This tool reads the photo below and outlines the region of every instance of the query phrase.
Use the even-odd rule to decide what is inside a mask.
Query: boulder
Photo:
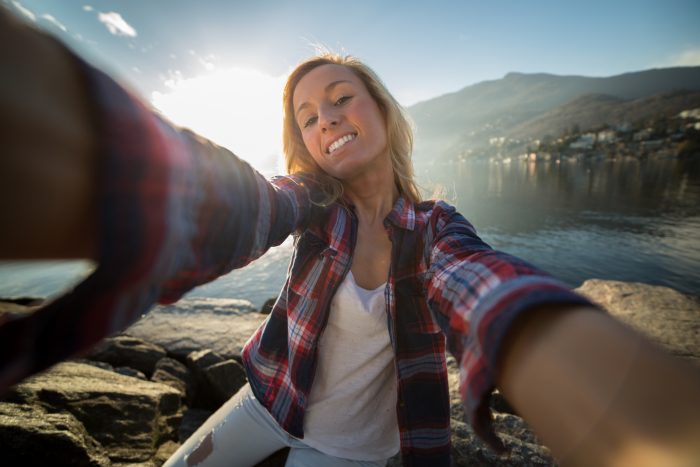
[[[8,466],[33,465],[38,466],[59,465],[77,467],[106,467],[111,465],[107,452],[97,441],[88,434],[82,423],[69,413],[48,413],[40,407],[0,402],[0,444],[3,448],[2,463]]]
[[[195,372],[202,371],[208,367],[224,361],[223,357],[210,349],[201,349],[203,350],[194,351],[187,355],[186,361],[188,366]]]
[[[226,359],[210,350],[207,349],[193,352],[187,357],[187,365],[192,371],[196,378],[197,396],[193,403],[194,407],[215,410],[237,392],[246,383],[246,375],[242,365],[232,359]]]
[[[90,365],[76,362],[63,362],[42,373],[28,379],[12,388],[8,397],[10,401],[44,409],[48,412],[69,414],[79,421],[93,438],[102,445],[113,463],[131,463],[148,462],[155,454],[159,445],[170,439],[176,439],[179,422],[181,418],[180,395],[178,391],[166,385],[125,376]]]
[[[183,299],[172,305],[156,307],[124,332],[127,334],[164,347],[170,356],[182,361],[192,352],[203,349],[210,349],[226,358],[233,358],[240,362],[240,354],[243,346],[266,317],[256,312],[254,307],[248,300],[220,299]]]
[[[240,363],[240,349],[266,317],[254,311],[249,302],[237,300],[186,299],[168,307],[158,307],[129,329],[128,335],[115,338],[120,345],[112,344],[114,359],[106,352],[109,363],[91,361],[89,365],[76,362],[63,363],[16,386],[0,406],[0,445],[9,446],[9,465],[21,465],[158,466],[175,451],[179,445],[197,429],[215,409],[245,382]],[[675,354],[696,362],[700,361],[700,301],[664,287],[611,281],[589,280],[577,289],[624,322],[648,335]],[[458,390],[458,364],[448,356],[453,448],[453,465],[507,466],[534,465],[556,465],[549,451],[497,391],[491,396],[494,430],[509,450],[500,457],[485,446],[464,421],[464,413]],[[151,376],[152,382],[117,374],[111,365],[129,367]],[[284,449],[261,463],[267,467],[283,466],[286,453]],[[183,418],[180,403],[181,397],[192,397],[201,401],[190,405]],[[23,313],[22,303],[7,304],[9,313]],[[133,363],[134,358],[122,358],[136,353],[141,362],[149,360],[148,366]],[[394,467],[402,465],[397,455],[387,464]],[[161,350],[150,354],[151,343]],[[47,452],[51,458],[40,457]]]
[[[174,359],[168,357],[164,357],[156,363],[154,372],[151,378],[152,381],[166,384],[178,390],[182,396],[183,399],[189,402],[194,394],[195,386],[195,382],[191,373],[185,365]]]
[[[651,338],[671,353],[684,358],[700,366],[700,299],[682,293],[667,287],[637,283],[592,279],[586,281],[575,291],[584,295],[603,307],[612,315]]]
[[[247,381],[245,371],[242,365],[232,359],[229,359],[206,368],[204,372],[205,376],[213,394],[212,403],[218,407],[222,405],[235,394]]]
[[[104,339],[91,350],[88,356],[91,359],[109,363],[115,367],[128,367],[139,371],[143,374],[149,377],[152,375],[156,364],[160,359],[166,356],[166,351],[161,347],[146,341],[140,338],[127,335],[120,335],[115,337],[111,337]]]

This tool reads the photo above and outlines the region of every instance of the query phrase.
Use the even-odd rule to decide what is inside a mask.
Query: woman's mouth
[[[353,140],[358,135],[354,134],[349,134],[342,137],[336,140],[327,147],[326,153],[330,155],[331,154],[343,146],[347,143]]]

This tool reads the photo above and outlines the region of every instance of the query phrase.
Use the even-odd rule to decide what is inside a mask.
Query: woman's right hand
[[[6,10],[0,7],[0,110],[0,146],[2,150],[0,161],[0,215],[4,228],[0,230],[0,259],[77,258],[96,258],[95,173],[95,137],[90,115],[90,108],[79,71],[65,50],[54,40],[30,26],[25,25]]]

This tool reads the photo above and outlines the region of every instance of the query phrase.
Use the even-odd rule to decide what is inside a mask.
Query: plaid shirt
[[[290,434],[303,438],[303,418],[316,366],[316,346],[327,320],[331,298],[350,268],[358,223],[351,206],[337,203],[323,210],[310,203],[312,188],[303,177],[282,177],[269,182],[233,154],[190,132],[175,128],[104,74],[74,58],[84,71],[85,85],[94,106],[95,127],[100,143],[98,154],[99,255],[95,272],[72,290],[29,315],[0,315],[0,390],[67,357],[84,352],[102,338],[127,327],[156,303],[173,303],[190,289],[250,262],[295,232],[296,244],[288,278],[271,314],[244,348],[244,361],[255,396]],[[548,276],[517,258],[493,250],[477,236],[471,224],[444,202],[411,203],[400,197],[385,223],[393,245],[391,270],[386,292],[388,330],[395,353],[398,382],[398,417],[404,466],[449,465],[450,442],[448,389],[444,351],[446,346],[461,363],[461,391],[469,420],[477,433],[498,450],[502,445],[491,429],[488,397],[494,386],[495,368],[500,342],[516,317],[534,306],[551,302],[579,304],[588,302]]]
[[[496,450],[502,450],[502,444],[492,431],[488,399],[494,387],[496,361],[500,342],[514,319],[527,309],[547,303],[589,303],[565,286],[518,258],[493,250],[478,237],[473,227],[452,206],[440,201],[428,201],[415,205],[400,196],[384,223],[392,243],[391,268],[385,291],[388,331],[394,352],[398,380],[397,417],[399,425],[403,466],[449,466],[450,446],[450,411],[445,354],[445,346],[460,362],[460,389],[469,421],[476,432]],[[296,237],[295,249],[287,279],[270,315],[245,346],[243,357],[252,389],[258,399],[290,434],[302,438],[304,414],[314,377],[317,344],[327,322],[332,298],[351,266],[358,222],[352,206],[346,203],[337,203],[321,213]],[[280,188],[295,192],[301,183],[294,176],[272,181]]]

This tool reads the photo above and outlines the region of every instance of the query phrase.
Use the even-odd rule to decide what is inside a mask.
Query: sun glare
[[[167,92],[153,92],[151,102],[156,108],[177,125],[187,127],[218,144],[227,148],[259,170],[267,173],[278,172],[281,150],[282,107],[281,100],[284,77],[273,77],[252,69],[231,68],[188,79],[177,78],[166,82]]]

